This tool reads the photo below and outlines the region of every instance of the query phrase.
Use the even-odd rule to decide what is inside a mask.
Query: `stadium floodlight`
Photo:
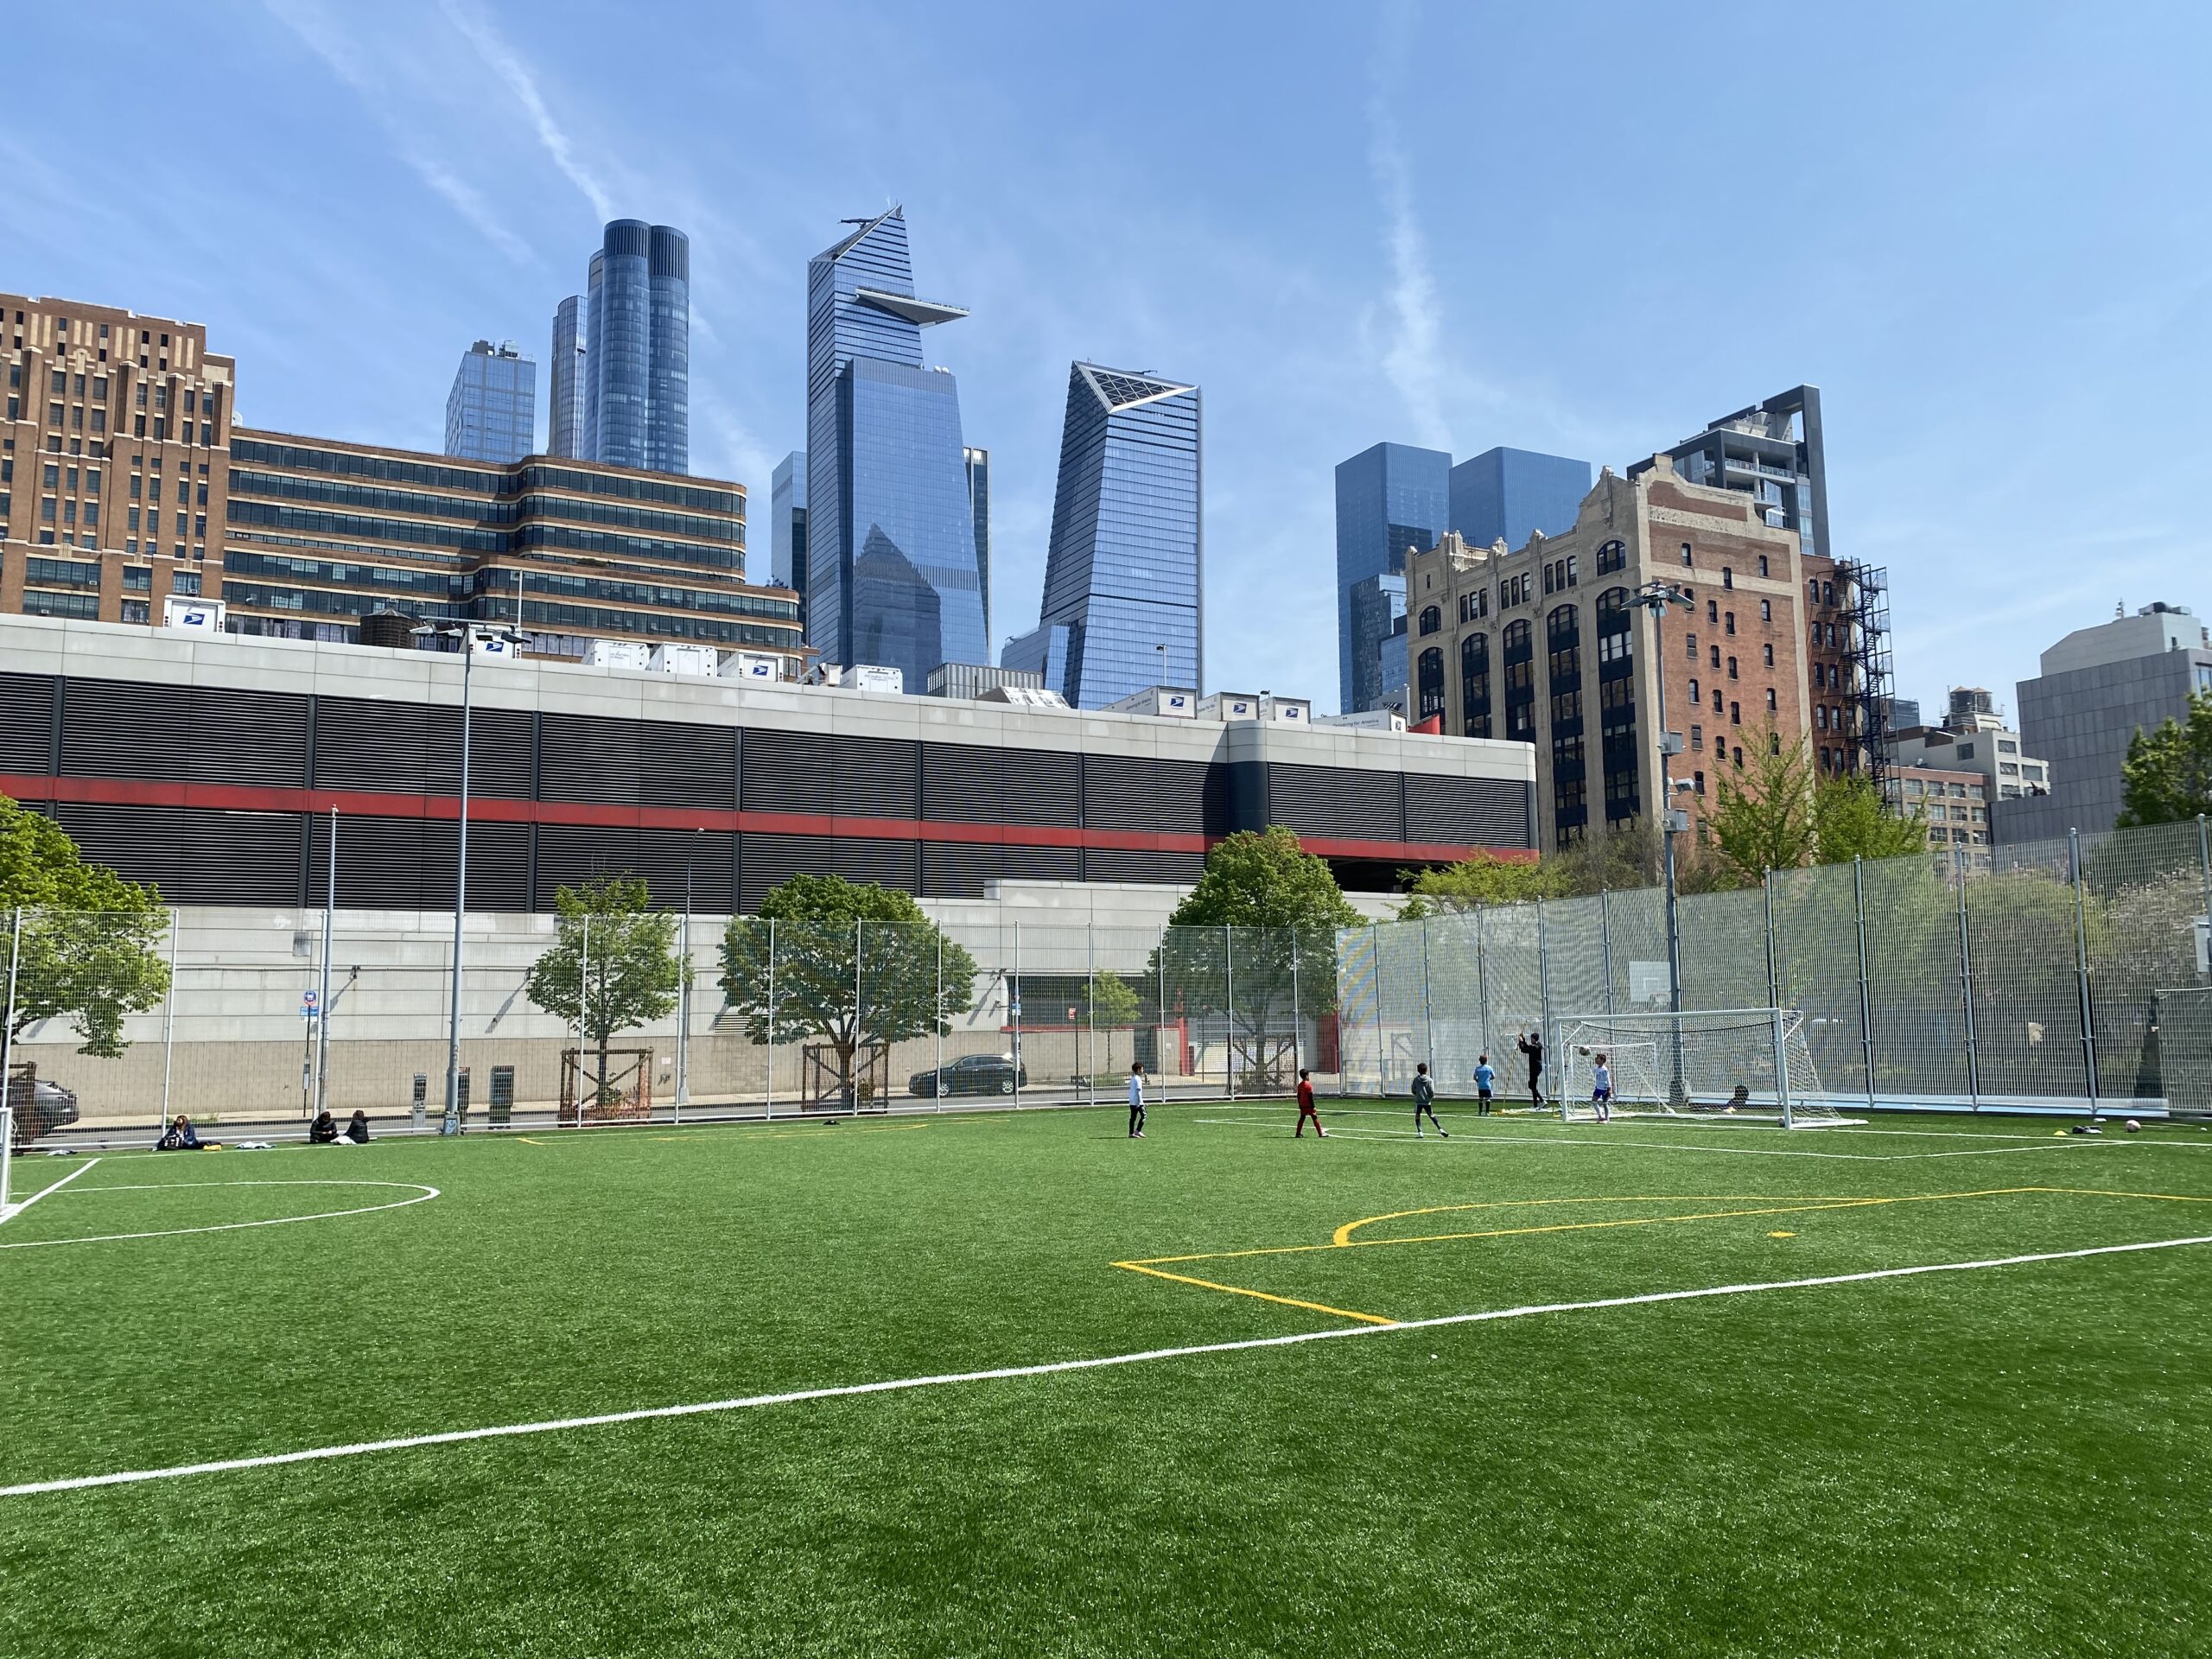
[[[1675,583],[1656,580],[1639,589],[1630,602],[1648,613],[1650,623],[1651,653],[1656,677],[1656,702],[1660,729],[1657,749],[1663,854],[1664,909],[1670,1013],[1679,1015],[1681,1010],[1681,951],[1675,837],[1688,829],[1688,814],[1669,804],[1675,788],[1669,769],[1669,758],[1683,751],[1681,735],[1666,730],[1664,651],[1660,641],[1660,626],[1668,610],[1676,606],[1690,610],[1695,602],[1688,591]],[[1687,1099],[1684,1084],[1682,1044],[1678,1025],[1675,1039],[1669,1101],[1678,1103]]]
[[[462,684],[456,888],[451,966],[446,1102],[440,1134],[450,1136],[461,1133],[459,1037],[461,995],[463,934],[467,895],[467,839],[471,754],[471,671],[479,641],[496,642],[512,648],[527,643],[520,634],[509,627],[480,628],[459,620],[423,625],[410,631],[414,637],[457,638],[461,640]]]

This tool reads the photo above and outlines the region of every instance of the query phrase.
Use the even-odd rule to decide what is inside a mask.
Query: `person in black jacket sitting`
[[[344,1132],[345,1138],[356,1144],[366,1144],[370,1138],[369,1124],[365,1110],[357,1109],[353,1115],[348,1125]]]
[[[194,1128],[186,1116],[179,1114],[156,1142],[155,1150],[200,1149],[201,1144]]]
[[[330,1112],[327,1109],[320,1112],[310,1125],[309,1143],[316,1145],[333,1145],[340,1142],[340,1133]]]

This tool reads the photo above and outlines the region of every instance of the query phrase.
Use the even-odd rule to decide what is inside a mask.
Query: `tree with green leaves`
[[[2212,812],[2212,691],[2192,694],[2185,722],[2169,717],[2151,733],[2139,729],[2131,741],[2123,768],[2123,805],[2117,824],[2124,828],[2182,821]]]
[[[3,1012],[7,1028],[16,1037],[40,1021],[60,1018],[83,1038],[78,1052],[99,1058],[116,1058],[128,1046],[121,1033],[125,1015],[157,1007],[169,989],[169,971],[159,949],[169,920],[155,888],[128,881],[106,867],[88,862],[58,823],[0,795],[0,912],[22,912],[15,995]],[[0,962],[0,990],[5,987],[5,963]],[[0,939],[0,954],[11,947]]]
[[[1573,890],[1570,872],[1559,855],[1515,860],[1479,850],[1465,859],[1445,867],[1404,873],[1410,882],[1409,897],[1399,913],[1399,919],[1415,920],[1432,915],[1460,913],[1487,906],[1566,896]]]
[[[653,908],[647,880],[635,874],[602,874],[579,887],[560,887],[556,893],[556,940],[531,969],[524,992],[534,1004],[580,1031],[596,1052],[595,1092],[601,1104],[608,1100],[608,1053],[613,1035],[664,1017],[675,1009],[687,977],[676,947],[677,917]]]
[[[1211,849],[1199,882],[1176,910],[1147,972],[1166,989],[1163,1018],[1221,1011],[1225,1014],[1232,1071],[1247,1088],[1284,1085],[1295,1046],[1296,1020],[1329,1013],[1336,1005],[1337,931],[1362,925],[1364,918],[1346,901],[1326,861],[1303,850],[1291,830],[1274,825],[1261,832],[1238,831]]]
[[[1715,804],[1707,821],[1711,846],[1744,885],[1758,885],[1767,871],[1794,868],[1812,861],[1818,845],[1811,768],[1805,746],[1767,742],[1746,745],[1753,758],[1738,773],[1727,767],[1715,770]]]
[[[1855,772],[1830,778],[1819,784],[1813,798],[1815,862],[1826,864],[1899,857],[1926,851],[1929,841],[1926,820],[1918,809],[1904,817],[1894,811],[1872,779]]]
[[[833,875],[798,874],[768,893],[757,917],[732,917],[722,941],[722,988],[729,1005],[743,1018],[748,1040],[758,1046],[818,1038],[834,1051],[844,1096],[855,1098],[855,1059],[859,1047],[946,1033],[952,1020],[973,1007],[978,966],[969,952],[944,935],[910,894]]]

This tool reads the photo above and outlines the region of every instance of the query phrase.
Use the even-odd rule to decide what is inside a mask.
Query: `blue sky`
[[[436,448],[453,365],[472,338],[512,336],[539,359],[605,216],[633,214],[687,228],[694,244],[693,466],[751,487],[764,576],[769,470],[803,435],[804,264],[849,216],[906,205],[922,293],[973,308],[929,346],[960,378],[967,435],[995,454],[995,632],[1029,626],[1038,603],[1068,360],[1077,357],[1195,380],[1205,388],[1209,683],[1334,697],[1332,466],[1381,438],[1474,453],[1499,442],[1624,465],[1728,410],[1804,380],[1824,388],[1836,550],[1891,567],[1900,691],[1934,699],[1955,682],[2011,688],[2061,632],[2156,597],[2212,609],[2202,518],[2212,430],[2204,400],[2212,270],[2202,81],[2212,18],[2205,7],[1870,3],[1745,11],[1620,4],[1173,7],[491,4],[489,0],[116,3],[21,8],[4,30],[14,73],[0,109],[0,286],[199,319],[240,363],[240,416],[256,425]]]

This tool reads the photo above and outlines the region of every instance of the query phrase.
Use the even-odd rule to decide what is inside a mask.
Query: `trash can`
[[[514,1099],[515,1067],[512,1065],[493,1065],[491,1071],[488,1109],[490,1125],[496,1128],[505,1128],[510,1123]]]
[[[425,1073],[415,1073],[412,1079],[411,1116],[413,1127],[418,1130],[425,1127],[428,1079]]]

